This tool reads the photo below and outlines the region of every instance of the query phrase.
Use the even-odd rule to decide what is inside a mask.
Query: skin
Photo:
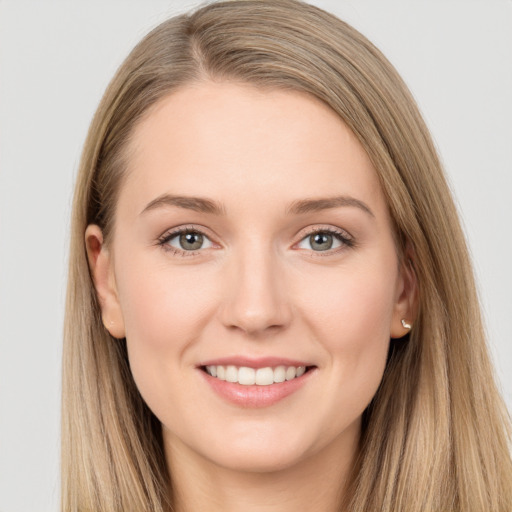
[[[390,338],[406,334],[400,319],[410,319],[415,291],[415,277],[400,265],[393,237],[391,218],[374,168],[358,140],[337,115],[318,100],[298,92],[258,90],[250,85],[202,82],[176,91],[158,103],[136,128],[129,150],[129,169],[118,198],[114,235],[107,247],[97,226],[89,225],[86,234],[88,252],[106,328],[117,338],[126,338],[132,372],[140,393],[163,425],[165,448],[178,510],[233,511],[338,510],[342,488],[357,452],[362,414],[376,392],[384,370]],[[239,355],[251,357],[276,356],[306,361],[315,367],[305,386],[269,407],[247,408],[231,404],[212,391],[197,366],[203,360]],[[164,194],[206,198],[222,205],[222,215],[166,204],[146,206]],[[161,244],[162,235],[181,227],[199,229],[207,238],[203,248],[182,255],[178,237]],[[352,203],[308,212],[288,212],[296,201],[345,196],[364,203],[370,212]],[[334,248],[324,251],[314,250],[309,237],[312,231],[334,230],[352,241],[348,245],[335,239]]]

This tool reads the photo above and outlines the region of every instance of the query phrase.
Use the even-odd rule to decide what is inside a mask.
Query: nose
[[[259,336],[283,329],[289,325],[292,316],[291,305],[288,299],[283,273],[278,261],[278,257],[269,250],[263,250],[247,250],[242,254],[235,257],[230,262],[224,291],[220,293],[223,299],[220,311],[221,322],[228,328],[232,330],[239,330],[250,336]]]

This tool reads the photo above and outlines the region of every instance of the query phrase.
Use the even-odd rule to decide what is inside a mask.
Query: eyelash
[[[335,254],[345,249],[355,247],[355,241],[346,231],[329,227],[321,228],[315,227],[307,231],[295,245],[299,244],[304,240],[313,235],[322,233],[331,235],[343,245],[335,249],[330,249],[323,251],[311,251],[313,257],[323,257]],[[169,245],[169,241],[181,235],[189,233],[199,234],[210,240],[207,234],[200,229],[193,226],[188,226],[185,228],[178,228],[164,234],[158,238],[158,244],[164,250],[172,253],[173,255],[185,257],[198,255],[203,249],[187,251],[179,249]]]
[[[189,251],[181,250],[172,246],[170,246],[168,242],[174,238],[181,235],[190,233],[199,234],[208,239],[210,239],[206,233],[202,230],[193,226],[188,226],[184,228],[178,228],[174,230],[164,233],[158,240],[158,245],[162,247],[163,250],[170,252],[174,255],[179,256],[185,257],[197,255],[201,250]]]
[[[327,234],[331,235],[342,244],[340,247],[323,251],[315,251],[311,250],[311,257],[328,257],[347,249],[354,248],[356,245],[355,241],[346,231],[330,227],[314,227],[307,231],[302,237],[296,245],[306,239],[316,234]]]

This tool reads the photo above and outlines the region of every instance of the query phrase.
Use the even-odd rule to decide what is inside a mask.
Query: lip
[[[302,362],[279,358],[270,358],[250,359],[241,357],[210,360],[197,368],[204,381],[214,393],[224,400],[236,406],[244,408],[260,408],[269,407],[297,392],[317,373],[317,366],[307,365]],[[243,385],[218,379],[208,374],[203,367],[209,365],[224,365],[245,366],[257,369],[265,367],[286,366],[305,366],[309,369],[301,376],[291,380],[264,386],[260,385]]]
[[[301,366],[310,367],[315,365],[309,362],[277,357],[266,357],[254,358],[243,356],[232,356],[230,357],[219,358],[205,361],[197,365],[198,368],[211,365],[216,366],[220,365],[225,366],[231,365],[239,367],[247,367],[257,369],[266,367],[289,366],[294,366],[296,367]]]

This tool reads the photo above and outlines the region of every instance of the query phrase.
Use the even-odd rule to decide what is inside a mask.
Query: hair
[[[123,183],[128,155],[126,149],[135,127],[159,100],[190,83],[205,81],[247,83],[259,88],[306,92],[329,106],[347,124],[367,152],[377,172],[395,225],[398,253],[410,257],[419,287],[418,309],[414,327],[404,342],[392,343],[381,386],[364,414],[360,446],[344,506],[348,511],[417,512],[504,512],[512,510],[512,465],[510,453],[510,419],[496,386],[486,344],[468,251],[455,208],[435,147],[410,92],[389,62],[364,36],[342,21],[320,9],[295,0],[233,0],[206,5],[196,11],[168,19],[148,34],[129,54],[108,87],[90,126],[81,160],[74,197],[63,359],[62,473],[62,511],[172,511],[172,481],[165,464],[160,423],[142,400],[131,376],[124,340],[114,340],[102,324],[101,313],[87,259],[84,236],[88,224],[100,225],[107,245],[113,234],[117,196]]]

